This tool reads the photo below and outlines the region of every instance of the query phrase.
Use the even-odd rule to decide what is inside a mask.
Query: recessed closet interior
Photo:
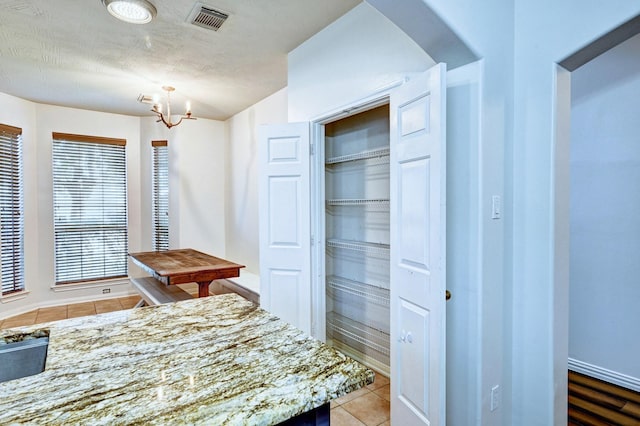
[[[325,124],[324,129],[323,165],[324,183],[324,217],[325,249],[324,253],[326,305],[326,338],[328,343],[345,353],[385,374],[389,375],[390,355],[389,339],[390,263],[390,227],[389,106],[386,104]]]

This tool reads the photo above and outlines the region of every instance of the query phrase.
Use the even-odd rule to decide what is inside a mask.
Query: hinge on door
[[[312,247],[314,244],[314,238],[312,235],[310,238],[310,243]]]
[[[315,153],[315,146],[311,141],[310,143],[310,155],[314,155]]]

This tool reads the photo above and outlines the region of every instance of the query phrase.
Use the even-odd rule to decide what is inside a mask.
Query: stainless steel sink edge
[[[20,333],[0,338],[0,383],[33,375],[43,372],[45,368],[49,338],[49,330],[37,330],[31,333]]]

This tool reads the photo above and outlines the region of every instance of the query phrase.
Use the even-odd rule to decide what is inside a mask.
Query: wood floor
[[[569,426],[576,426],[640,425],[640,393],[636,392],[577,373],[569,371]]]

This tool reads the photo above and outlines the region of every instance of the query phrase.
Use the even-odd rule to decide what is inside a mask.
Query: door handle
[[[446,290],[445,293],[445,300],[448,301],[450,300],[452,296],[450,291],[448,290]]]
[[[413,343],[413,336],[411,332],[406,332],[403,330],[399,339],[397,340],[401,343]]]

